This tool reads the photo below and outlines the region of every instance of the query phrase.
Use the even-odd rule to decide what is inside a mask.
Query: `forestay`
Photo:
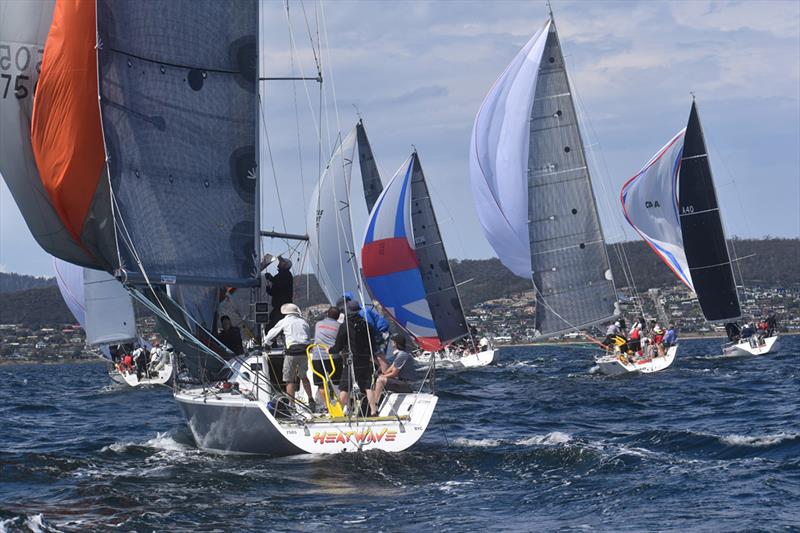
[[[240,0],[232,10],[229,3],[207,0],[193,2],[116,0],[97,1],[98,54],[102,121],[111,184],[114,194],[121,266],[135,282],[147,274],[154,282],[238,286],[257,284],[255,261],[257,62],[258,7],[256,0]]]
[[[616,312],[616,295],[579,129],[577,116],[555,26],[551,18],[526,45],[498,80],[483,102],[473,128],[470,169],[476,206],[486,235],[502,262],[519,277],[531,276],[537,293],[536,326],[539,335],[550,336],[610,319]]]
[[[628,221],[659,256],[688,287],[696,293],[704,316],[710,321],[734,320],[741,315],[740,307],[702,130],[694,101],[687,127],[679,133],[646,164],[644,168],[623,186],[621,197],[624,212]]]

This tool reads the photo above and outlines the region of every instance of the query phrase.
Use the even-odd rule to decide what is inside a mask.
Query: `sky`
[[[262,128],[269,137],[269,158],[262,156],[263,227],[304,233],[306,202],[339,130],[346,134],[357,120],[356,111],[363,117],[384,181],[388,180],[416,146],[428,183],[450,258],[483,258],[495,256],[482,234],[469,190],[468,147],[474,117],[487,91],[519,50],[548,17],[545,1],[326,1],[320,4],[307,0],[303,4],[290,2],[288,17],[282,2],[268,2],[262,5],[261,75],[278,77],[316,74],[310,38],[322,40],[323,95],[317,83],[265,82],[262,91]],[[693,92],[696,96],[727,233],[741,237],[800,237],[800,1],[728,1],[618,2],[553,0],[553,10],[581,119],[595,191],[607,241],[634,240],[634,234],[622,221],[618,199],[620,187],[686,123]],[[51,260],[33,240],[4,183],[0,187],[0,271],[52,276]],[[321,124],[321,148],[315,130]]]

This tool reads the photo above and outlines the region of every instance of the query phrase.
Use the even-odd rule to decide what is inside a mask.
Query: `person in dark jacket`
[[[330,348],[329,352],[334,355],[349,353],[352,366],[352,372],[346,363],[339,376],[340,404],[347,406],[349,399],[349,394],[353,386],[353,377],[361,390],[370,400],[371,396],[372,377],[374,368],[372,358],[376,351],[375,344],[375,332],[360,314],[361,307],[357,302],[351,301],[346,304],[346,314],[344,324],[339,328],[334,345]],[[346,361],[346,357],[342,357],[342,361]]]
[[[284,316],[280,310],[282,305],[293,302],[293,276],[291,272],[292,262],[285,258],[279,256],[277,265],[278,271],[276,275],[269,273],[263,274],[267,282],[266,287],[266,292],[270,295],[272,308],[270,314],[270,319],[266,329],[272,329]],[[268,266],[271,256],[267,255],[262,261],[261,266],[263,270]]]
[[[232,326],[230,317],[226,315],[221,317],[221,328],[217,335],[217,339],[232,352],[236,355],[242,355],[244,352],[240,329],[237,327]]]

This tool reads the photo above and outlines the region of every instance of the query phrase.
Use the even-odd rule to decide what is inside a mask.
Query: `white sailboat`
[[[497,80],[484,100],[475,120],[470,147],[470,176],[476,209],[487,239],[504,265],[515,275],[532,280],[536,295],[535,321],[537,337],[543,339],[572,331],[580,331],[613,319],[619,313],[615,289],[570,86],[552,12],[544,25],[527,43]]]
[[[732,322],[741,317],[740,305],[704,138],[696,104],[693,99],[687,126],[679,132],[645,164],[643,168],[622,187],[621,200],[626,219],[659,257],[688,288],[696,294],[704,317],[710,322]],[[777,334],[762,339],[757,333],[752,338],[725,344],[722,349],[724,355],[760,355],[768,353],[777,346]]]
[[[54,257],[54,269],[58,286],[62,297],[75,318],[86,333],[86,344],[98,348],[103,358],[110,363],[109,376],[114,382],[135,387],[167,384],[173,376],[173,362],[171,353],[164,354],[164,363],[149,365],[143,374],[138,374],[135,368],[126,369],[120,363],[119,347],[136,343],[148,352],[144,355],[149,359],[149,344],[140,338],[136,328],[134,308],[131,297],[119,281],[106,272],[84,268]],[[111,349],[117,351],[117,358],[112,357]]]

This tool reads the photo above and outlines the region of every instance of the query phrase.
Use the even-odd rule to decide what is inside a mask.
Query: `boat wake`
[[[495,439],[488,438],[480,439],[473,439],[460,437],[453,440],[454,444],[465,447],[492,448],[502,446],[524,446],[555,445],[564,444],[573,440],[569,434],[556,431],[543,435],[535,435],[527,438],[511,440]]]

